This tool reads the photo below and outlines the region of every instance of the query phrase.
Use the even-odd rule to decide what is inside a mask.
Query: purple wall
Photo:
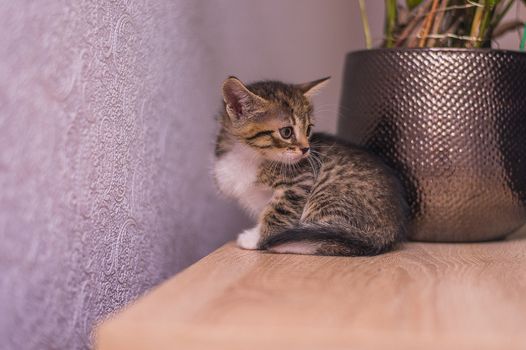
[[[217,86],[212,86],[210,70],[205,63],[206,52],[199,33],[191,32],[199,20],[200,6],[189,7],[187,1],[19,1],[3,2],[0,8],[0,217],[0,349],[73,349],[85,347],[94,321],[122,305],[234,235],[240,228],[239,213],[224,205],[216,195],[209,177],[209,164],[214,130],[213,115],[219,101]]]

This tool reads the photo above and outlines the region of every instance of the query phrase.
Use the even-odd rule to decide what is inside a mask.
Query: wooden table
[[[141,349],[448,349],[526,349],[526,239],[473,244],[442,244],[408,243],[400,250],[379,256],[358,258],[281,255],[241,250],[229,243],[169,280],[99,327],[96,333],[97,350],[122,349],[130,350]]]

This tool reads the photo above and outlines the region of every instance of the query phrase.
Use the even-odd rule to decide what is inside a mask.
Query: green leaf
[[[423,0],[406,0],[406,4],[409,9],[411,10],[421,4]]]
[[[523,30],[523,34],[520,44],[520,51],[525,51],[526,43],[526,22]]]

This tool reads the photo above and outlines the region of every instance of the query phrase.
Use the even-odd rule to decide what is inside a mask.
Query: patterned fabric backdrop
[[[149,0],[124,1],[22,1],[3,1],[0,8],[0,217],[0,349],[75,349],[90,346],[89,335],[94,322],[228,239],[240,228],[239,213],[219,202],[209,176],[214,130],[213,112],[219,105],[218,87],[210,82],[204,60],[207,54],[197,35],[191,29],[199,24],[199,7],[189,1]]]

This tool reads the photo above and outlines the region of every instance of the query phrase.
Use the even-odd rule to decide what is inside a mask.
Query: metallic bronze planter
[[[365,146],[380,156],[399,173],[404,183],[411,208],[412,216],[409,233],[411,239],[429,241],[476,241],[502,238],[526,223],[526,53],[496,50],[438,49],[377,49],[350,53],[346,60],[338,133],[340,137]]]

